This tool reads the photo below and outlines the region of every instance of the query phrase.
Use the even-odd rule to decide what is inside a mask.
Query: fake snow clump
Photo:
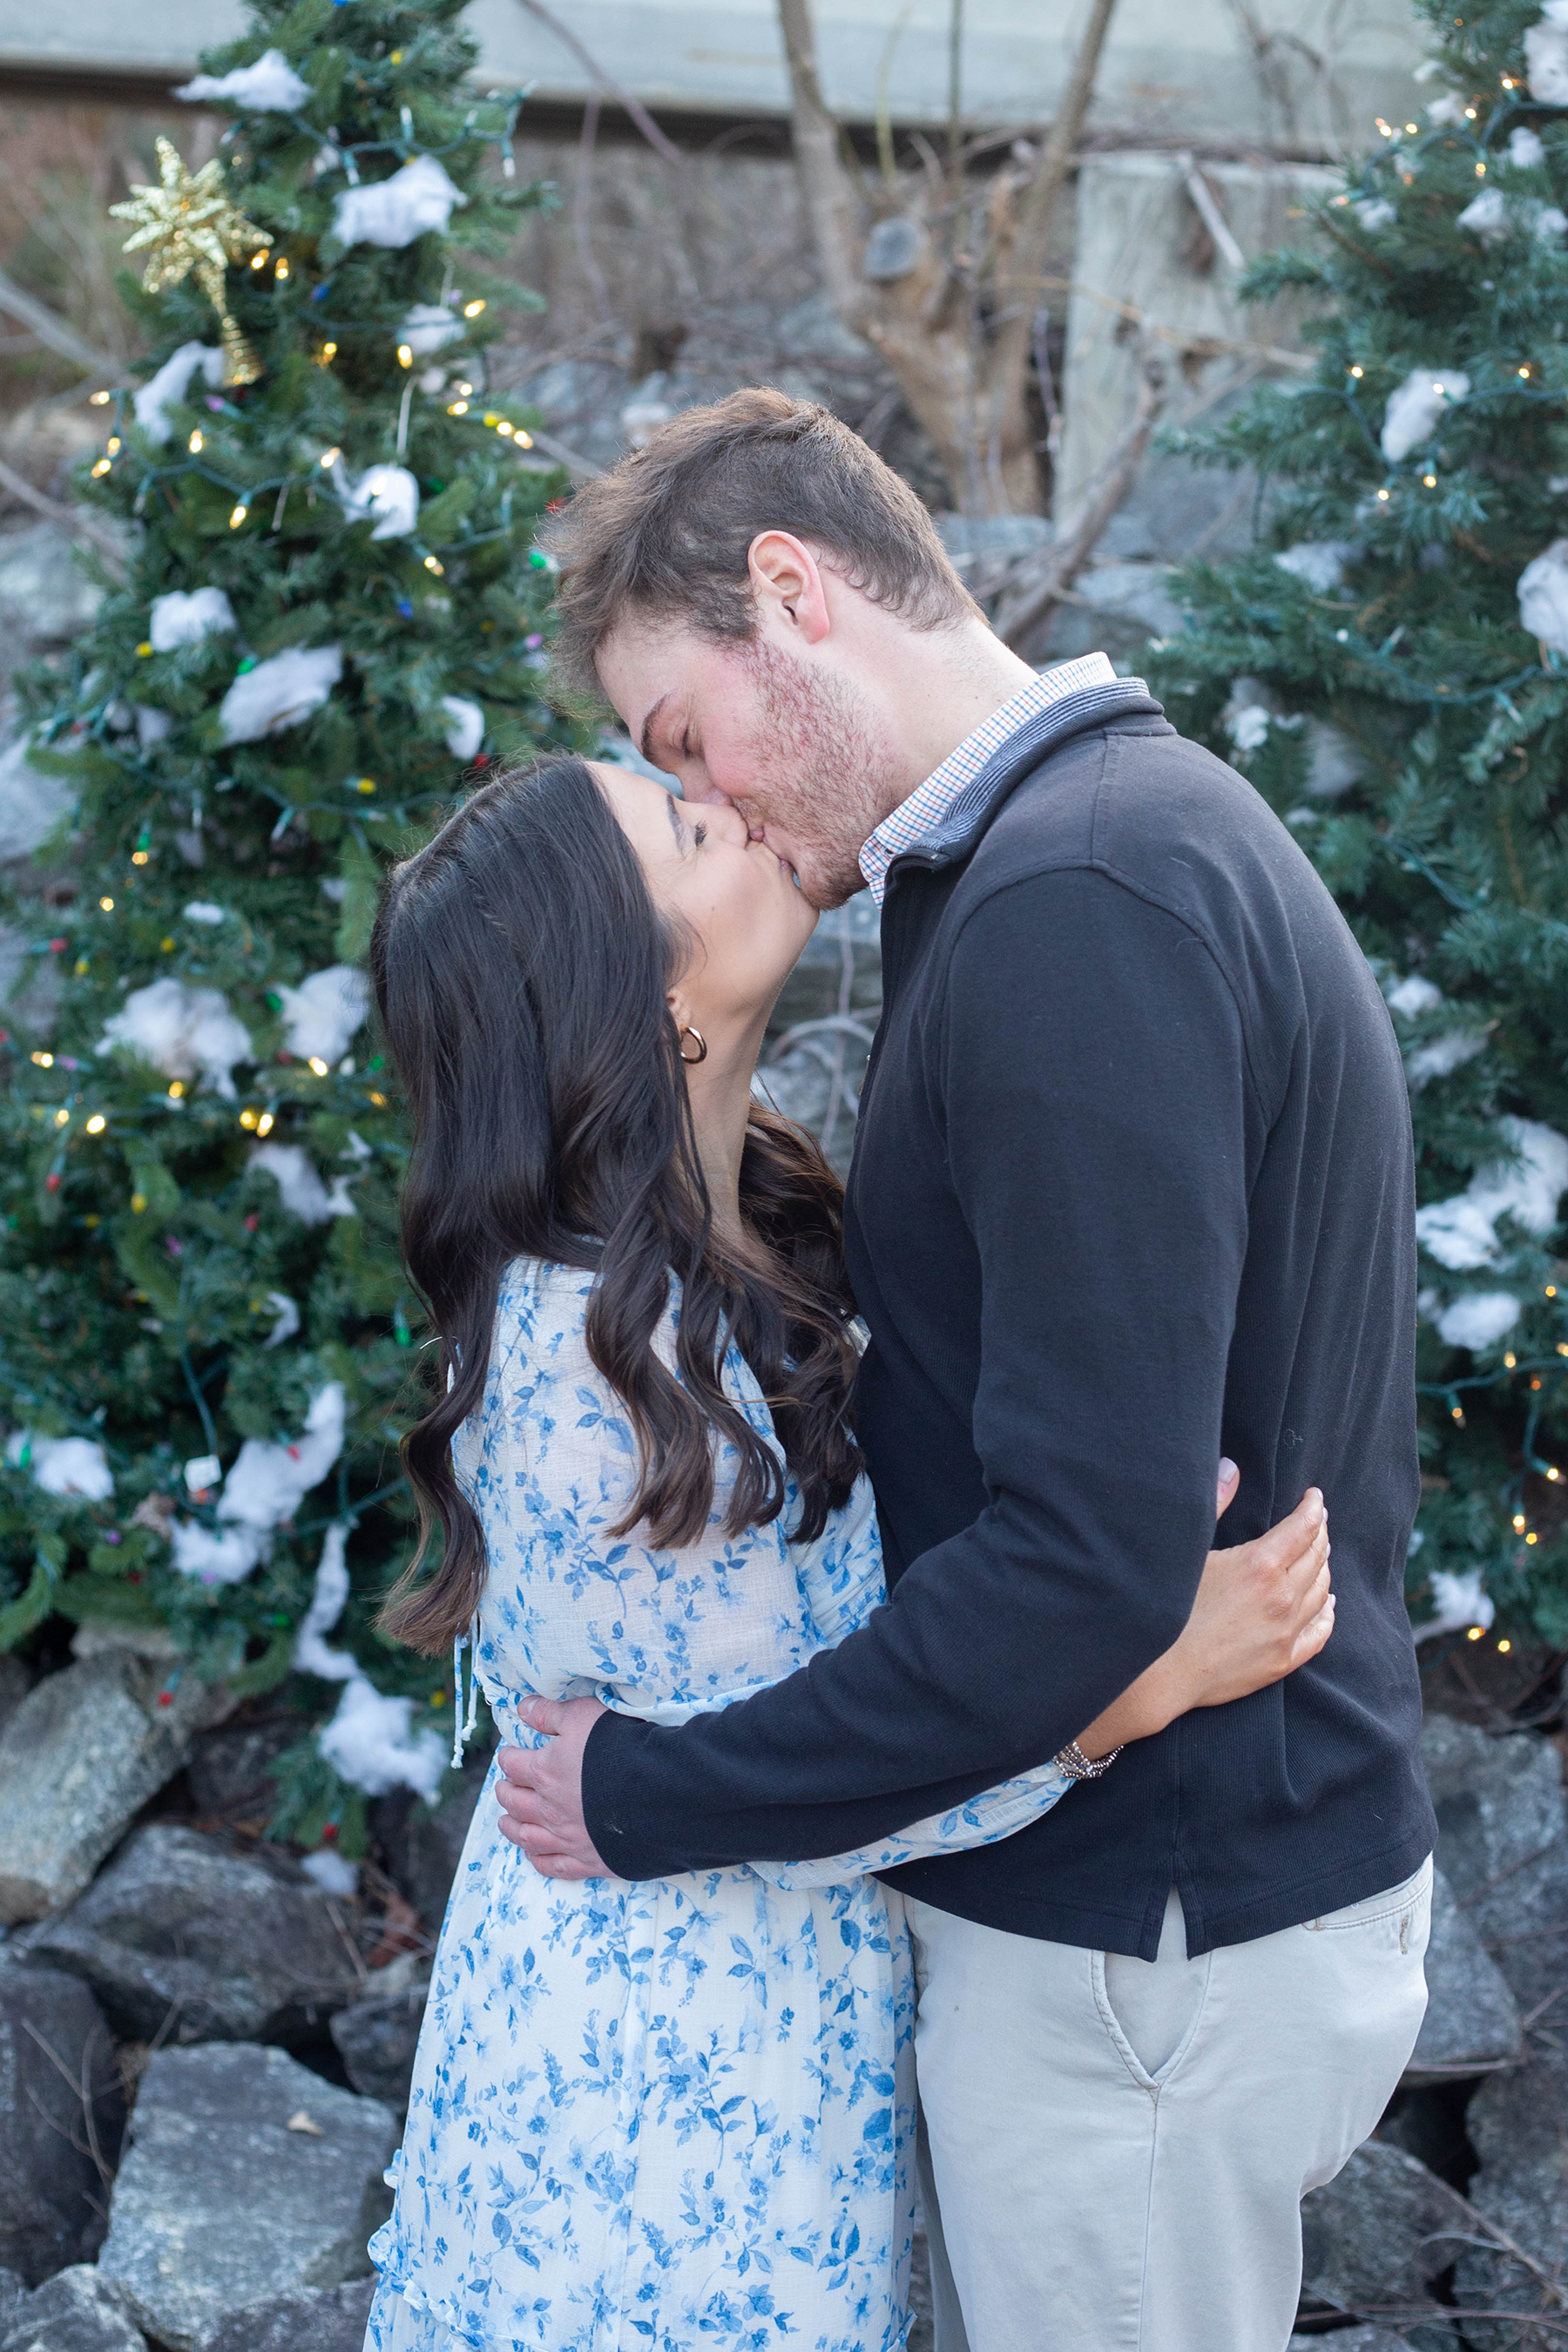
[[[1457,1027],[1415,1049],[1406,1058],[1406,1076],[1413,1092],[1433,1078],[1447,1076],[1485,1050],[1489,1038],[1485,1029]]]
[[[136,389],[133,401],[135,422],[152,440],[163,446],[170,439],[174,427],[168,408],[185,400],[192,377],[199,371],[209,388],[222,385],[225,355],[221,350],[194,341],[180,347],[149,380]]]
[[[1568,226],[1568,220],[1560,208],[1528,198],[1511,197],[1495,186],[1480,192],[1458,216],[1457,226],[1473,230],[1485,244],[1494,244],[1518,230],[1529,230],[1539,239],[1560,236]]]
[[[1487,1030],[1461,1025],[1448,1030],[1413,1049],[1406,1055],[1406,1078],[1413,1091],[1435,1076],[1445,1076],[1485,1049],[1489,1038]],[[1392,1010],[1408,1020],[1417,1020],[1436,1010],[1445,1001],[1441,991],[1421,975],[1412,975],[1385,988],[1385,998]]]
[[[1541,103],[1551,105],[1568,105],[1568,0],[1547,0],[1540,21],[1525,30],[1524,42],[1530,94]]]
[[[343,504],[349,512],[359,517],[372,516],[377,519],[371,539],[380,541],[411,534],[416,526],[419,503],[418,485],[414,475],[404,467],[384,464],[371,467],[353,485],[345,487]]]
[[[239,1582],[268,1554],[273,1528],[292,1517],[306,1495],[331,1470],[342,1449],[345,1421],[345,1397],[342,1382],[328,1382],[312,1398],[302,1435],[289,1443],[247,1439],[227,1475],[217,1508],[217,1530],[199,1521],[177,1521],[170,1532],[174,1567],[185,1576],[209,1584]]]
[[[380,1695],[367,1679],[356,1673],[346,1684],[333,1719],[318,1736],[318,1749],[347,1781],[372,1796],[381,1795],[405,1785],[432,1802],[446,1769],[445,1744],[432,1728],[411,1732],[412,1698]]]
[[[302,1872],[329,1895],[352,1899],[357,1892],[359,1878],[358,1865],[329,1848],[324,1847],[303,1857],[300,1864]]]
[[[273,1289],[266,1295],[266,1303],[272,1309],[275,1318],[272,1328],[263,1344],[269,1349],[283,1344],[297,1334],[302,1323],[299,1305],[286,1293]]]
[[[1418,975],[1412,975],[1386,987],[1385,999],[1393,1010],[1407,1018],[1414,1019],[1434,1009],[1443,1001],[1442,992],[1434,983]]]
[[[298,1670],[345,1685],[334,1718],[317,1738],[320,1751],[348,1782],[371,1795],[381,1795],[398,1786],[408,1786],[428,1800],[434,1799],[446,1767],[443,1742],[432,1729],[411,1733],[412,1700],[381,1696],[363,1674],[351,1653],[331,1647],[323,1637],[336,1625],[348,1598],[349,1580],[345,1556],[346,1530],[340,1522],[330,1528],[323,1542],[311,1602],[297,1636],[293,1663]]]
[[[410,160],[386,180],[348,188],[334,198],[333,235],[345,246],[364,242],[389,248],[405,247],[424,232],[447,230],[452,210],[467,202],[436,158],[425,154]]]
[[[337,1176],[329,1192],[319,1173],[300,1146],[263,1143],[252,1150],[249,1165],[265,1170],[276,1179],[284,1207],[307,1224],[322,1223],[334,1217],[356,1215],[357,1212],[347,1192],[348,1177]]]
[[[325,701],[343,673],[342,648],[332,646],[314,649],[290,648],[258,664],[254,668],[237,677],[225,696],[219,713],[225,743],[252,742],[295,724]]]
[[[174,591],[153,599],[148,636],[155,653],[165,652],[199,642],[208,635],[234,631],[237,625],[227,595],[217,587],[205,586],[188,593]]]
[[[176,1570],[193,1580],[210,1585],[241,1582],[261,1560],[265,1546],[258,1532],[247,1528],[231,1528],[216,1532],[199,1521],[175,1521],[170,1535],[174,1564]]]
[[[1309,542],[1299,542],[1274,555],[1276,566],[1297,577],[1321,595],[1342,585],[1347,569],[1360,559],[1362,549],[1352,541]]]
[[[311,1602],[300,1626],[294,1650],[295,1668],[328,1680],[350,1680],[358,1671],[356,1661],[349,1652],[330,1647],[323,1636],[336,1625],[349,1595],[349,1578],[346,1561],[346,1529],[341,1522],[327,1529],[318,1567]]]
[[[472,760],[483,742],[485,731],[485,718],[482,707],[472,701],[452,694],[442,698],[442,708],[449,722],[446,735],[447,747],[455,758],[465,763]]]
[[[1436,1615],[1414,1630],[1416,1642],[1474,1626],[1488,1629],[1495,1619],[1495,1605],[1483,1588],[1479,1570],[1459,1574],[1435,1570],[1428,1581]]]
[[[5,1461],[14,1466],[27,1467],[39,1488],[57,1496],[98,1501],[108,1499],[114,1493],[114,1480],[101,1444],[80,1437],[54,1439],[38,1437],[24,1428],[14,1433],[5,1448]]]
[[[1397,217],[1396,208],[1393,202],[1384,196],[1359,200],[1353,206],[1358,221],[1363,228],[1373,232],[1392,225]],[[1434,114],[1436,110],[1427,110]]]
[[[345,1395],[342,1382],[330,1381],[312,1397],[303,1433],[296,1441],[281,1443],[247,1437],[226,1479],[217,1516],[225,1523],[237,1522],[267,1532],[293,1516],[305,1496],[328,1475],[342,1450],[345,1423]]]
[[[366,1017],[371,999],[367,974],[352,965],[337,964],[309,975],[297,988],[279,987],[289,1051],[304,1059],[337,1063],[346,1052],[352,1039]]]
[[[398,340],[406,344],[415,356],[427,356],[466,333],[466,324],[445,304],[415,304],[407,312],[402,323]]]
[[[1268,728],[1277,714],[1264,698],[1267,690],[1253,677],[1240,677],[1235,679],[1221,719],[1236,753],[1244,756],[1260,748],[1267,738]]]
[[[1545,152],[1543,143],[1536,131],[1521,125],[1514,128],[1509,136],[1508,161],[1517,168],[1529,169],[1538,167],[1543,163]]]
[[[252,65],[234,68],[221,77],[201,73],[174,93],[186,102],[227,100],[252,111],[295,112],[305,106],[314,94],[310,85],[297,74],[278,48],[269,48]]]
[[[196,1076],[227,1100],[236,1097],[231,1071],[235,1065],[254,1058],[250,1035],[216,989],[189,989],[174,978],[163,978],[129,994],[121,1012],[108,1020],[96,1051],[101,1055],[123,1045],[168,1076],[185,1080]]]
[[[1449,1270],[1463,1271],[1499,1262],[1501,1249],[1495,1225],[1507,1213],[1531,1234],[1545,1235],[1556,1222],[1560,1197],[1568,1185],[1568,1139],[1539,1122],[1507,1116],[1498,1123],[1518,1157],[1512,1164],[1495,1163],[1478,1171],[1464,1193],[1418,1210],[1415,1221],[1418,1240],[1431,1256]]]
[[[215,903],[197,900],[187,902],[183,910],[184,919],[203,926],[216,926],[225,920],[225,909]]]
[[[1414,369],[1387,402],[1381,438],[1382,453],[1390,463],[1396,463],[1426,440],[1446,410],[1468,395],[1469,376],[1461,370],[1421,368]]]
[[[1553,650],[1568,654],[1568,539],[1558,539],[1524,568],[1516,585],[1521,625],[1528,633]]]
[[[1521,1300],[1503,1290],[1463,1295],[1436,1317],[1436,1328],[1447,1344],[1479,1351],[1495,1343],[1518,1322],[1523,1311]]]

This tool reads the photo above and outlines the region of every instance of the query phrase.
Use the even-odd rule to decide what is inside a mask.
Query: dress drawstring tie
[[[451,1762],[454,1767],[461,1766],[463,1748],[476,1731],[479,1695],[476,1667],[478,1632],[478,1619],[476,1614],[466,1634],[460,1633],[455,1638],[453,1654],[454,1735]],[[466,1717],[463,1701],[463,1675],[462,1654],[466,1645],[469,1653],[468,1685]]]

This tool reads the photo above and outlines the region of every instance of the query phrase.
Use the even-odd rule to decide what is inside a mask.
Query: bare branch
[[[1234,236],[1191,152],[1183,151],[1174,158],[1188,194],[1218,252],[1231,269],[1239,273],[1246,268],[1246,257]]]
[[[1003,320],[991,362],[992,407],[998,418],[1005,413],[1013,383],[1020,385],[1028,359],[1034,308],[1029,281],[1038,272],[1048,247],[1059,196],[1077,152],[1116,0],[1096,0],[1068,84],[1023,198],[1009,261],[997,288]]]
[[[1152,351],[1144,356],[1138,403],[1133,420],[1090,483],[1078,514],[1057,544],[1048,571],[1038,583],[1005,602],[994,624],[997,635],[1015,650],[1047,619],[1082,570],[1131,487],[1167,397],[1166,366],[1162,355]]]
[[[596,91],[585,104],[578,149],[577,170],[573,208],[574,233],[580,265],[595,298],[601,320],[608,320],[611,307],[605,282],[595,254],[592,237],[592,200],[595,152],[601,106],[601,98]]]
[[[863,331],[865,289],[859,269],[859,239],[857,229],[853,187],[841,156],[838,126],[822,96],[809,0],[777,0],[791,82],[793,142],[803,196],[829,299],[842,320],[855,331]]]
[[[0,270],[0,310],[25,325],[49,347],[95,378],[112,379],[120,373],[122,362],[88,344],[58,313],[16,285],[6,274]]]
[[[601,478],[605,469],[572,448],[563,441],[537,428],[530,428],[531,437],[535,446],[562,466],[578,481]]]
[[[684,171],[688,161],[638,100],[616,81],[601,66],[579,38],[542,0],[520,0],[520,4],[544,25],[578,59],[598,88],[626,112],[650,146],[668,162]]]
[[[65,531],[92,546],[117,576],[123,577],[123,556],[113,538],[95,519],[81,510],[49,498],[4,461],[0,459],[0,487]]]

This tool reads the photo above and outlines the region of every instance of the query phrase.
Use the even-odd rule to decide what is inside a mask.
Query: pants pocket
[[[1397,1922],[1408,1916],[1413,1924],[1421,1919],[1421,1941],[1424,1947],[1430,1916],[1433,1858],[1429,1854],[1414,1874],[1396,1886],[1302,1924],[1310,1932],[1332,1932],[1377,1927]],[[1400,1949],[1408,1949],[1408,1941],[1401,1939]]]

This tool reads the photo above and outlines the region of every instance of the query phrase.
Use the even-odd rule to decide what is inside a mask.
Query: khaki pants
[[[1173,1891],[1154,1963],[1015,1936],[907,1900],[919,1994],[917,2048],[922,2124],[918,2161],[931,2245],[937,2352],[1284,2352],[1295,2320],[1301,2274],[1300,2196],[1331,2179],[1374,2126],[1409,2058],[1425,2012],[1431,1863],[1385,1894],[1274,1935],[1187,1959],[1180,1904]]]

